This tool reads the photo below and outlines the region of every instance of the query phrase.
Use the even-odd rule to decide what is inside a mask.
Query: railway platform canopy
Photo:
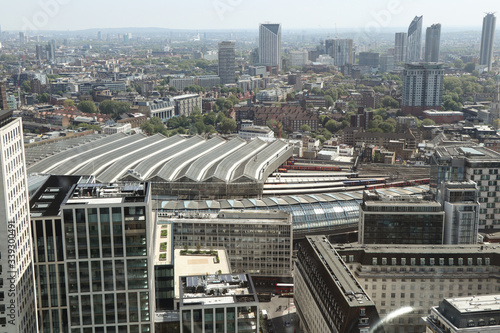
[[[301,238],[310,233],[323,233],[327,234],[342,228],[357,227],[359,219],[359,207],[363,200],[363,191],[353,191],[351,192],[342,192],[285,196],[275,197],[210,200],[170,200],[158,201],[157,210],[159,216],[175,216],[181,214],[217,213],[220,209],[249,210],[282,210],[292,215],[294,238]],[[389,196],[414,195],[421,195],[427,192],[430,188],[426,185],[412,187],[379,189],[378,191]]]

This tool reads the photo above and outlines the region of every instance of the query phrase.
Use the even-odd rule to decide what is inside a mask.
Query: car
[[[285,327],[289,327],[290,326],[290,322],[288,321],[285,322]]]

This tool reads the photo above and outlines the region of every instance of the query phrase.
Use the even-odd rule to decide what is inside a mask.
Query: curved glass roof
[[[96,140],[89,140],[89,138],[83,137],[75,139],[64,140],[67,145],[62,146],[68,149],[56,154],[45,158],[39,162],[33,165],[28,168],[28,174],[35,173],[46,173],[55,167],[67,161],[77,158],[83,154],[96,148],[106,146],[112,143],[127,137],[128,136],[122,133],[119,133]],[[35,150],[47,152],[44,154],[52,153],[59,150],[54,148],[61,145],[50,144],[38,147],[28,148],[25,151],[29,154]]]
[[[191,162],[203,156],[207,153],[227,142],[222,137],[217,136],[207,141],[205,141],[201,144],[185,152],[181,155],[174,159],[172,159],[163,165],[163,167],[152,177],[158,177],[167,181],[172,181],[177,178],[177,176],[181,170]]]
[[[116,150],[132,144],[136,142],[145,138],[145,135],[133,135],[127,136],[119,140],[116,140],[104,146],[99,146],[92,149],[88,150],[81,154],[74,155],[64,163],[55,168],[50,170],[50,174],[68,175],[72,174],[76,170],[91,162],[100,158]]]
[[[143,147],[139,150],[115,162],[103,172],[96,177],[99,182],[107,183],[115,181],[128,171],[132,166],[136,165],[145,159],[152,156],[176,143],[183,141],[182,137],[176,136],[166,138],[160,134],[156,134],[155,136],[158,140],[152,144],[146,147]]]
[[[142,134],[133,136],[142,137],[142,138],[129,145],[120,148],[109,152],[101,156],[90,163],[88,163],[75,171],[74,174],[88,175],[89,174],[93,175],[97,175],[105,169],[109,165],[130,155],[134,154],[138,151],[143,149],[147,149],[151,145],[157,143],[164,139],[164,137],[159,135],[157,136],[148,137]]]
[[[163,165],[173,158],[181,154],[185,151],[190,149],[204,142],[203,138],[196,136],[189,139],[184,139],[180,142],[164,150],[157,154],[146,159],[134,168],[133,172],[139,180],[144,180],[150,177],[155,170]]]
[[[222,146],[220,146],[207,154],[201,157],[194,161],[184,175],[180,174],[179,173],[179,177],[185,176],[193,181],[199,181],[205,178],[205,175],[211,167],[218,163],[227,156],[231,154],[236,150],[242,147],[247,143],[244,139],[238,137],[231,140]]]
[[[214,177],[224,182],[228,182],[231,181],[234,170],[239,166],[245,161],[251,158],[259,151],[266,147],[267,143],[262,140],[257,138],[242,148],[230,155],[220,162],[212,175],[207,173],[205,180]]]
[[[327,229],[342,226],[356,226],[359,221],[359,207],[363,199],[363,191],[357,191],[355,192],[338,192],[334,194],[327,193],[310,195],[303,195],[276,197],[268,197],[260,199],[236,199],[196,201],[188,201],[189,204],[182,200],[176,201],[161,201],[158,210],[160,217],[162,212],[170,213],[182,211],[213,212],[217,212],[221,209],[277,210],[281,210],[290,213],[292,217],[294,231],[301,233],[315,231],[315,229]],[[405,193],[421,194],[428,191],[428,186],[416,186],[418,187],[401,188],[400,190]],[[390,189],[380,189],[379,191],[383,193],[391,193]]]

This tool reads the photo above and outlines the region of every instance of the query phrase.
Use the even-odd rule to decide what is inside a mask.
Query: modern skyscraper
[[[422,26],[423,16],[416,16],[411,23],[408,30],[406,63],[410,63],[413,62],[417,62],[421,60],[421,56]]]
[[[276,66],[279,72],[281,68],[281,24],[261,24],[259,30],[259,63],[264,65],[271,66]]]
[[[154,318],[154,269],[152,252],[153,240],[153,226],[151,206],[151,191],[148,183],[133,183],[128,185],[83,184],[73,187],[61,205],[63,222],[64,252],[66,283],[66,296],[70,331],[109,332],[151,332]]]
[[[424,110],[434,109],[441,110],[442,106],[443,78],[444,71],[441,64],[417,63],[407,63],[403,72],[402,110],[405,116],[409,114],[416,116],[422,116]]]
[[[0,82],[0,110],[8,110],[9,108],[7,102],[6,87],[4,83],[2,82]]]
[[[500,217],[498,213],[500,206],[497,199],[498,188],[497,183],[500,178],[499,170],[500,166],[500,154],[487,148],[464,143],[461,147],[453,146],[436,148],[431,160],[430,187],[432,191],[436,193],[436,198],[443,197],[442,191],[446,191],[446,187],[443,187],[443,182],[449,181],[458,182],[462,182],[469,179],[477,183],[478,189],[478,200],[480,205],[479,216],[479,230],[489,232],[493,229],[498,232],[500,223]]]
[[[12,118],[12,111],[0,111],[0,179],[1,183],[0,190],[0,333],[23,333],[38,332],[34,282],[34,273],[31,232],[29,215],[30,211],[22,126],[21,118]]]
[[[325,42],[325,54],[330,55],[332,57],[333,57],[333,53],[334,39],[326,39]]]
[[[404,32],[400,32],[395,34],[395,41],[394,58],[394,63],[405,62],[406,60],[407,44],[407,40],[408,34]]]
[[[235,43],[230,41],[224,41],[219,43],[218,62],[218,73],[220,78],[221,84],[230,84],[235,83]]]
[[[483,22],[481,42],[480,56],[479,65],[488,65],[488,71],[492,70],[491,69],[493,50],[494,37],[496,22],[496,18],[494,13],[487,13],[487,15],[483,18]]]
[[[358,243],[363,244],[432,244],[436,245],[443,244],[444,213],[439,203],[428,198],[420,200],[409,196],[387,196],[377,193],[369,191],[365,191],[363,197],[363,202],[360,207],[360,219],[358,235]]]
[[[441,28],[441,24],[434,24],[426,29],[425,51],[424,62],[439,62],[440,38]]]
[[[52,63],[55,62],[55,40],[52,40],[48,43],[47,48],[47,60]]]
[[[353,39],[335,39],[333,45],[333,50],[334,66],[342,66],[353,63]]]

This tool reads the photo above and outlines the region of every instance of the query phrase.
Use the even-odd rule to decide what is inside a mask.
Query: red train
[[[378,189],[396,187],[403,187],[421,185],[430,183],[430,178],[426,178],[424,179],[420,179],[407,181],[395,182],[394,183],[378,184],[366,185],[366,189],[370,190],[373,189]]]
[[[315,171],[342,171],[342,167],[330,166],[324,166],[304,165],[294,165],[287,164],[281,166],[280,169],[293,170]]]

